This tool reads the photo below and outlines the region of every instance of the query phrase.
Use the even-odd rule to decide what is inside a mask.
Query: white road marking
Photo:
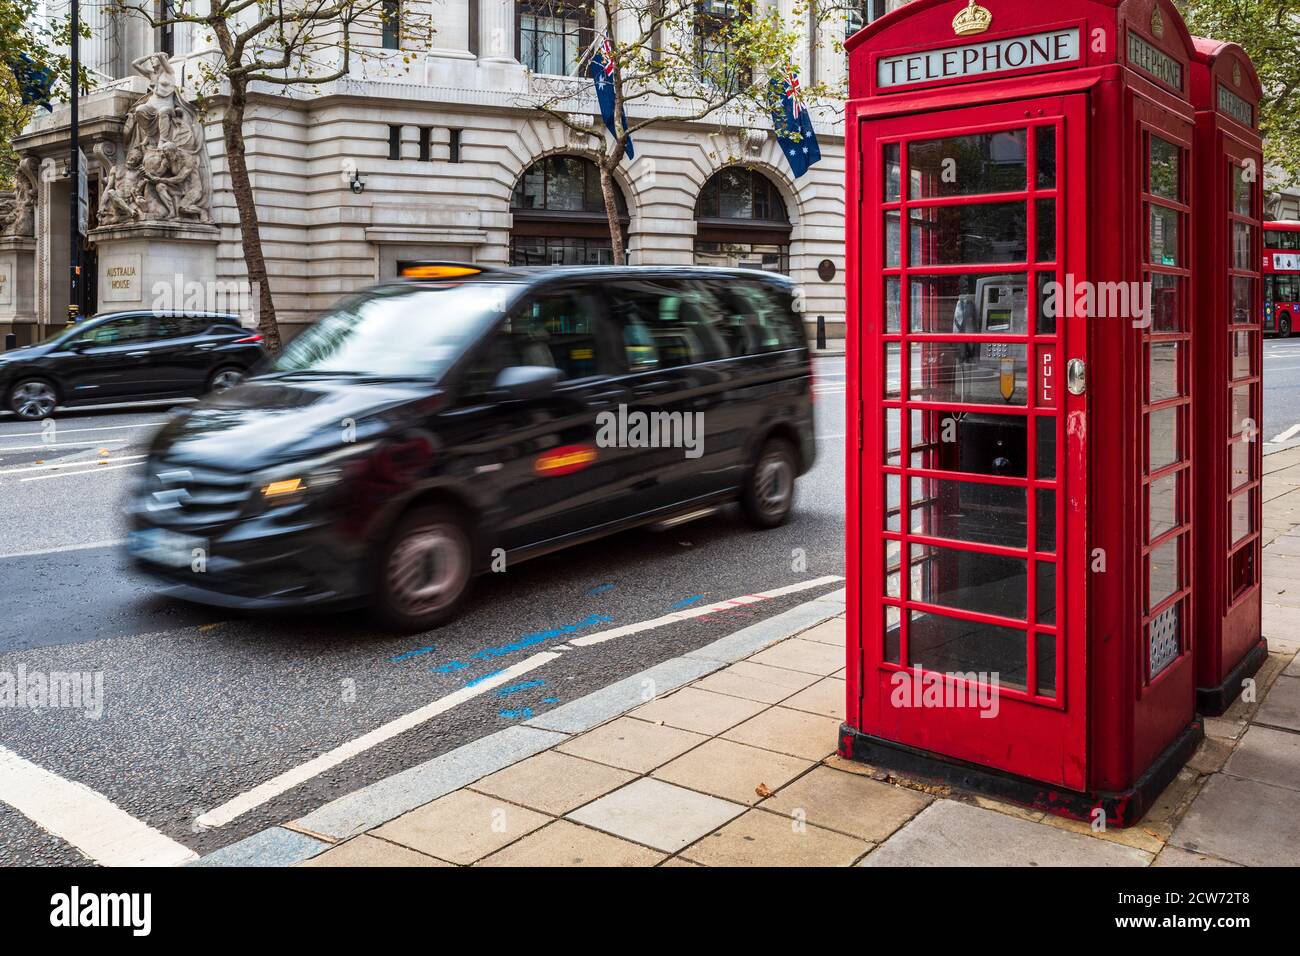
[[[166,425],[166,420],[156,422],[150,422],[72,429],[57,426],[54,430],[58,434],[66,434],[87,432],[114,431],[125,429]],[[41,437],[44,432],[14,432],[0,434],[0,439],[19,437]]]
[[[81,784],[65,779],[22,758],[0,746],[0,799],[47,832],[72,845],[98,864],[105,866],[176,866],[198,858],[196,853],[122,810],[101,794]]]
[[[36,557],[53,554],[83,550],[90,550],[117,547],[125,544],[125,539],[112,540],[62,546],[48,549],[6,553],[0,553],[0,560],[15,558]]]
[[[536,654],[498,673],[455,691],[277,776],[199,816],[195,823],[204,828],[220,827],[328,770],[471,699],[563,656],[563,652],[549,651]],[[622,636],[638,633],[668,624],[771,599],[843,580],[840,576],[830,575],[701,607],[688,608],[653,619],[570,639],[567,644],[577,647],[591,646]]]
[[[1267,442],[1270,444],[1275,444],[1285,442],[1300,432],[1300,424],[1296,424]]]
[[[143,466],[147,462],[141,461],[126,464],[102,466],[85,470],[60,472],[44,475],[20,478],[19,482],[27,482],[80,475],[93,474],[125,468]]]
[[[396,719],[269,780],[198,817],[195,823],[204,828],[220,827],[281,794],[322,773],[469,700],[560,657],[559,653],[548,651],[536,654],[488,678],[462,688],[402,717]]]
[[[101,447],[108,443],[124,443],[129,440],[125,438],[105,438],[94,442],[59,442],[35,445],[19,446],[0,446],[0,454],[15,451],[28,451],[35,450],[54,451],[61,448],[88,447]]]
[[[78,461],[64,459],[57,463],[34,465],[4,469],[0,469],[0,475],[26,473],[76,467],[84,467],[92,463],[92,459],[85,459]],[[137,454],[108,459],[111,463],[122,462],[137,459],[147,458],[148,454]]]

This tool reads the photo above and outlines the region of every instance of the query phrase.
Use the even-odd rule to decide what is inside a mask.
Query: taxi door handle
[[[138,351],[127,352],[127,357],[132,358],[143,358],[148,356],[151,354],[149,350],[142,350]]]
[[[659,380],[645,383],[634,388],[634,394],[638,396],[655,395],[671,391],[675,388],[675,383],[667,380]]]
[[[596,393],[588,397],[585,404],[590,407],[599,407],[612,404],[617,400],[625,395],[624,390],[618,389],[604,392]]]

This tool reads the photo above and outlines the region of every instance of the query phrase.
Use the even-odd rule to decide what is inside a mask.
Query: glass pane
[[[1179,356],[1182,344],[1176,342],[1149,344],[1149,368],[1148,401],[1154,403],[1180,396]]]
[[[1181,480],[1181,473],[1175,473],[1151,482],[1148,487],[1148,543],[1173,530],[1179,523],[1179,484]]]
[[[1180,460],[1178,440],[1179,424],[1179,409],[1175,407],[1152,412],[1148,416],[1149,454],[1148,472],[1153,472]]]
[[[1237,276],[1232,278],[1232,312],[1231,321],[1235,324],[1249,324],[1257,320],[1253,314],[1253,304],[1254,280],[1244,277]]]
[[[1036,618],[1038,623],[1052,625],[1056,624],[1056,564],[1048,562],[1037,562],[1036,567]]]
[[[916,209],[910,212],[910,252],[913,266],[979,263],[1024,262],[1026,257],[1026,207],[1024,202],[959,205]]]
[[[1245,385],[1233,388],[1231,393],[1230,430],[1232,435],[1241,434],[1251,437],[1256,430],[1253,415],[1253,393],[1255,386],[1251,385]]]
[[[1232,333],[1231,378],[1236,379],[1250,377],[1253,373],[1253,333],[1247,332]]]
[[[1232,224],[1232,267],[1241,270],[1251,270],[1253,261],[1252,248],[1252,239],[1253,229],[1249,224],[1235,221]]]
[[[1182,277],[1156,273],[1149,275],[1150,288],[1148,305],[1150,322],[1150,332],[1174,332],[1183,330],[1182,307]]]
[[[1025,416],[981,414],[911,409],[913,445],[912,465],[929,469],[1011,477],[1026,477],[1027,444]]]
[[[1021,690],[1026,690],[1027,635],[1024,631],[991,624],[984,624],[921,611],[910,611],[909,616],[909,642],[911,662],[916,666],[942,673],[972,673],[995,676],[1001,685]]]
[[[1253,498],[1255,493],[1252,491],[1238,496],[1231,501],[1231,543],[1235,544],[1255,530],[1253,526]]]
[[[1056,529],[1056,492],[1050,489],[1036,489],[1036,523],[1035,546],[1038,552],[1051,554],[1057,552]]]
[[[1181,198],[1179,187],[1180,172],[1179,159],[1180,151],[1179,147],[1153,135],[1150,140],[1150,192],[1161,197],[1176,200]]]
[[[1253,182],[1256,175],[1253,161],[1249,167],[1239,167],[1234,163],[1230,163],[1230,173],[1232,184],[1232,210],[1237,214],[1249,217],[1252,213]]]
[[[912,199],[1022,191],[1026,189],[1025,129],[911,142],[908,148],[909,172],[909,194]]]
[[[901,409],[896,408],[887,408],[884,410],[885,454],[886,464],[895,466],[900,465]]]
[[[901,363],[900,359],[901,345],[897,342],[886,342],[885,347],[884,390],[885,398],[901,398]]]
[[[900,624],[901,614],[898,608],[886,605],[884,609],[884,661],[897,664],[901,663],[900,656],[901,641],[900,636]]]
[[[914,276],[909,280],[910,300],[910,326],[912,331],[942,334],[1025,334],[1027,330],[1025,278],[1023,274],[999,274],[995,275],[966,275]]]
[[[885,576],[885,596],[896,598],[901,598],[900,583],[900,572],[901,542],[886,540],[884,544]]]
[[[901,515],[900,499],[901,487],[901,477],[893,474],[887,474],[885,478],[887,511],[886,522],[886,530],[898,532],[902,529],[900,521]]]
[[[1057,315],[1062,311],[1060,299],[1061,290],[1057,289],[1049,295],[1048,285],[1055,282],[1055,274],[1050,272],[1041,272],[1036,274],[1037,294],[1037,315],[1036,324],[1037,334],[1046,335],[1052,335],[1056,333],[1056,323]]]
[[[1036,647],[1038,692],[1040,696],[1056,698],[1056,636],[1052,634],[1038,633],[1036,637]]]
[[[911,481],[911,531],[916,534],[978,543],[1020,548],[1026,547],[1026,489],[956,480],[913,477]]]
[[[884,202],[897,202],[900,198],[900,148],[898,143],[891,143],[883,145]]]
[[[1176,592],[1180,587],[1179,569],[1180,547],[1184,537],[1180,535],[1150,552],[1148,562],[1148,612],[1162,601]]]
[[[1025,619],[1027,596],[1027,560],[913,543],[910,550],[910,598],[915,601],[979,613],[1019,619]]]
[[[1036,201],[1036,259],[1040,262],[1053,262],[1056,258],[1056,202],[1052,199],[1041,199]]]
[[[910,350],[909,385],[912,399],[961,403],[1026,405],[1026,346],[1002,343],[953,343],[927,342],[911,344]]]
[[[885,312],[886,316],[885,333],[897,333],[901,331],[901,283],[898,277],[890,276],[885,278]]]
[[[1041,189],[1054,188],[1056,184],[1056,128],[1052,126],[1041,126],[1036,128],[1035,133],[1037,171],[1036,180],[1037,187]]]
[[[1041,416],[1036,419],[1036,478],[1051,480],[1056,478],[1056,442],[1057,420],[1052,416]]]
[[[1252,480],[1254,476],[1254,455],[1255,443],[1240,440],[1231,444],[1231,464],[1230,487],[1233,491]]]
[[[1179,248],[1178,237],[1180,212],[1153,204],[1150,208],[1150,229],[1149,262],[1156,265],[1175,266],[1179,265]]]
[[[900,263],[901,246],[900,237],[900,213],[896,211],[884,213],[884,233],[885,267],[897,267]]]

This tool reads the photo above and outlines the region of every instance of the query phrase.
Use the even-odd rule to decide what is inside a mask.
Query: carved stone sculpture
[[[11,196],[0,198],[0,236],[29,238],[34,235],[34,226],[36,187],[36,181],[33,172],[35,160],[28,158],[20,163],[15,174],[14,190]]]
[[[100,193],[98,220],[100,226],[139,222],[210,223],[211,176],[198,115],[179,93],[168,54],[156,53],[137,59],[131,66],[150,80],[149,90],[128,110],[123,128],[124,162],[117,164],[104,154],[106,170]]]

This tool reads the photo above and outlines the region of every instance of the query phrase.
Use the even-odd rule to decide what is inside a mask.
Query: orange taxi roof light
[[[461,278],[481,274],[483,269],[475,266],[449,263],[413,263],[402,267],[401,272],[401,277],[411,279],[440,279]]]

